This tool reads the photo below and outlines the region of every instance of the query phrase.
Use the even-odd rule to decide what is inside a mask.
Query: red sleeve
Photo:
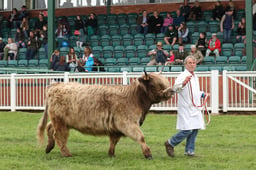
[[[220,53],[221,49],[221,44],[219,39],[217,39],[215,43],[215,48],[220,50],[219,51]]]

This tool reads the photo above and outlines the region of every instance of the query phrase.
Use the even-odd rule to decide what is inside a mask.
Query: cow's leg
[[[131,123],[124,122],[123,125],[128,125],[124,128],[121,129],[123,129],[122,132],[127,136],[131,138],[137,142],[141,145],[142,151],[145,157],[145,158],[150,159],[152,159],[152,155],[149,147],[146,145],[143,133],[140,128],[137,124],[129,124]]]
[[[45,152],[48,153],[54,148],[55,144],[54,135],[53,137],[54,133],[54,129],[53,126],[51,122],[49,122],[47,126],[47,133],[48,139],[47,146]]]
[[[60,118],[56,118],[52,120],[54,129],[55,129],[54,137],[57,144],[61,151],[62,155],[66,157],[70,157],[72,156],[67,147],[67,141],[69,134],[69,128],[66,126],[64,121]]]
[[[110,136],[110,145],[109,149],[108,154],[110,157],[115,157],[115,147],[118,142],[119,141],[121,136],[120,135],[116,135],[112,134]]]

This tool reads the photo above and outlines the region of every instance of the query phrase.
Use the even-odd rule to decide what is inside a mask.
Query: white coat
[[[180,74],[175,81],[175,85],[174,86],[178,95],[178,108],[177,121],[176,128],[179,130],[184,130],[201,129],[205,129],[205,125],[203,115],[201,111],[201,108],[195,107],[193,104],[192,99],[192,94],[193,96],[194,105],[199,106],[201,105],[201,97],[204,92],[200,90],[198,77],[194,74],[190,80],[191,84],[191,88],[190,89],[190,85],[189,81],[184,87],[182,87],[182,83],[185,79],[187,76],[192,75],[189,71],[185,69],[185,71]],[[192,92],[191,94],[191,89],[192,87]]]

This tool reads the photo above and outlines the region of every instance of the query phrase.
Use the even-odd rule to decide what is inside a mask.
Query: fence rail
[[[77,82],[83,84],[93,84],[116,85],[126,85],[134,81],[144,73],[127,72],[119,73],[72,73],[64,72],[66,73],[46,74],[14,74],[0,75],[0,95],[1,99],[0,104],[0,110],[9,110],[13,111],[18,110],[44,110],[44,100],[47,87],[54,81],[73,82]],[[221,74],[216,70],[209,72],[197,72],[199,79],[201,89],[206,92],[212,94],[207,104],[208,109],[213,113],[219,113],[219,111],[225,112],[234,110],[239,111],[256,111],[255,102],[255,91],[253,82],[255,82],[256,76],[256,72],[229,72],[225,71]],[[151,110],[164,111],[173,111],[177,109],[177,94],[174,97],[167,101],[156,104],[151,107]],[[181,73],[177,72],[163,72],[162,75],[168,79],[172,87],[176,78]]]

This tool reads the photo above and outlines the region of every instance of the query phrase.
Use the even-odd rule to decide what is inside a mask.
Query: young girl
[[[175,60],[175,56],[172,50],[171,50],[169,54],[170,56],[171,57],[167,58],[167,60],[165,64],[166,65],[173,65]]]
[[[77,65],[77,59],[78,61],[77,56],[73,47],[70,47],[68,54],[66,56],[66,64],[67,62],[71,70],[74,70]]]

